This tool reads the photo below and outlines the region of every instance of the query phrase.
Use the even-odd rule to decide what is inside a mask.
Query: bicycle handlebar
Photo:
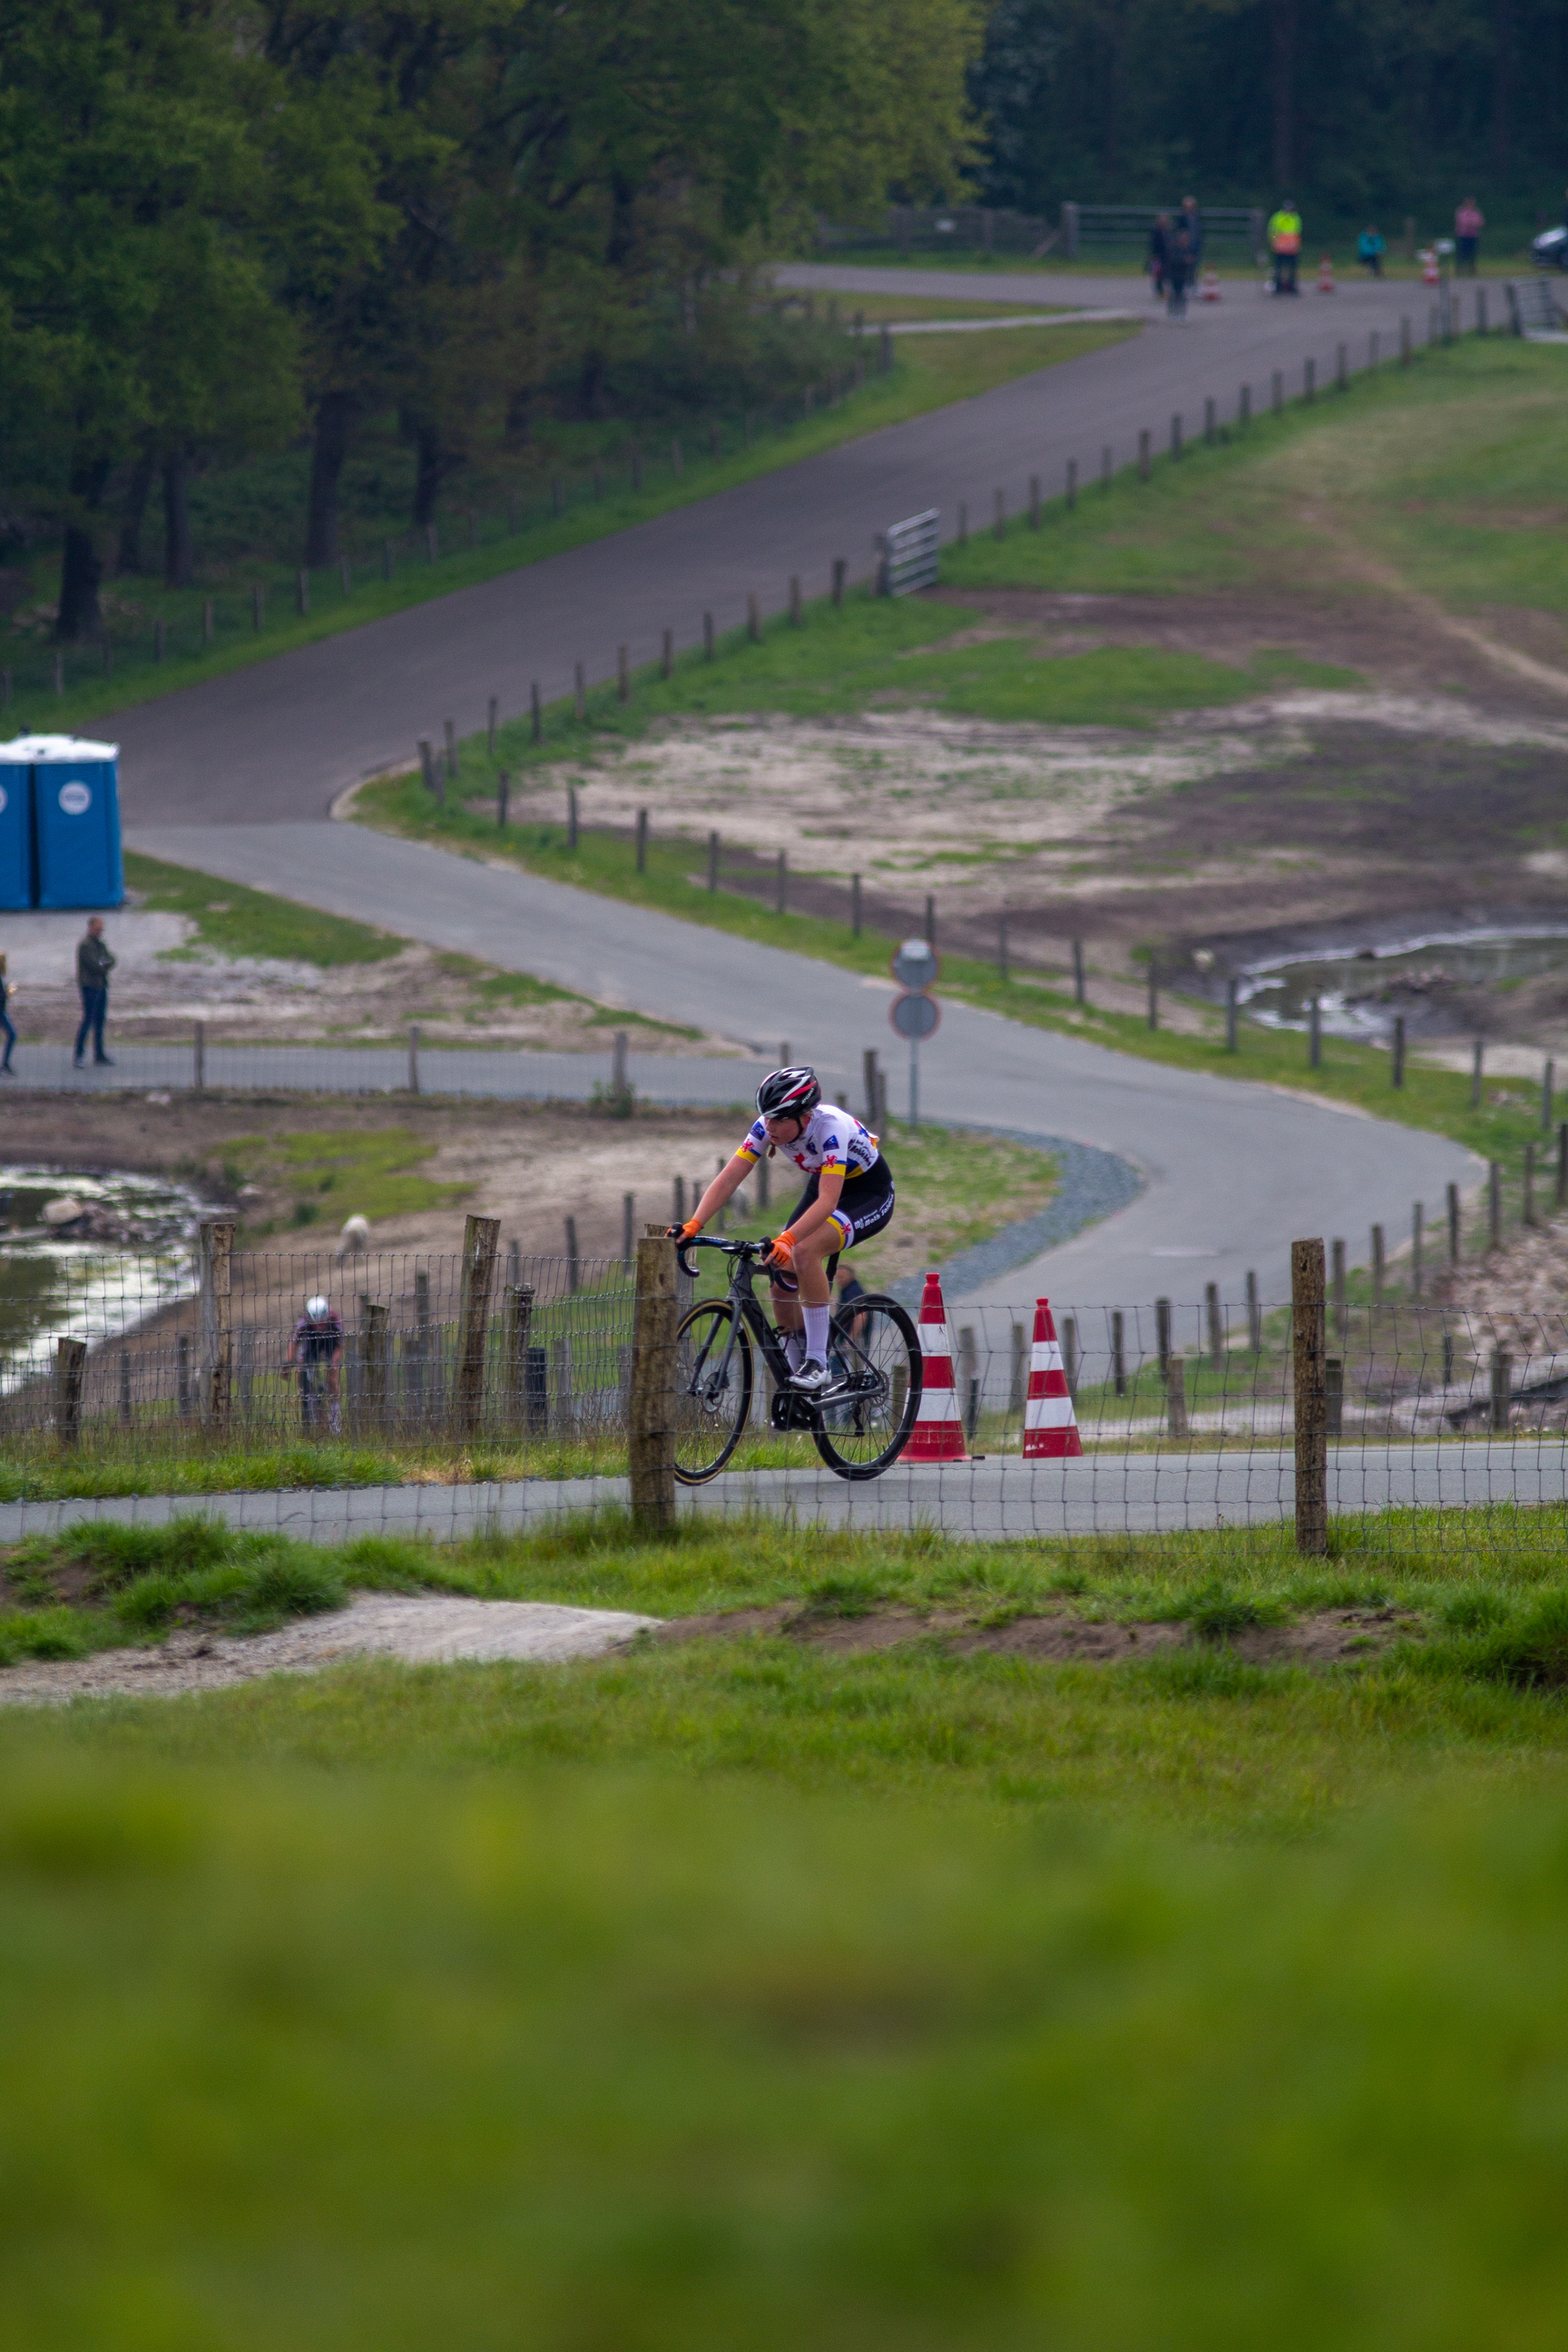
[[[695,1279],[696,1268],[688,1263],[685,1253],[688,1249],[702,1247],[713,1249],[734,1257],[757,1258],[771,1244],[763,1241],[721,1241],[703,1235],[695,1235],[677,1244],[677,1257],[681,1272]]]

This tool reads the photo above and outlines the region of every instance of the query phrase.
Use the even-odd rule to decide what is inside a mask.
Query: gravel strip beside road
[[[547,1664],[604,1654],[662,1622],[627,1612],[435,1595],[359,1594],[340,1612],[297,1622],[274,1633],[245,1637],[179,1633],[156,1648],[110,1650],[83,1660],[32,1663],[0,1672],[0,1705],[52,1705],[83,1697],[169,1696],[223,1688],[268,1675],[313,1673],[357,1657],[384,1657],[412,1664],[505,1660]]]

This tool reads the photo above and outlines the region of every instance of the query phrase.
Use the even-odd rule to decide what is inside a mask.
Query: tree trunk
[[[189,511],[189,454],[183,446],[169,454],[163,461],[163,480],[165,529],[164,576],[167,587],[187,588],[194,583],[194,558]]]
[[[313,435],[307,535],[303,563],[310,569],[336,564],[340,555],[338,527],[339,489],[342,468],[346,458],[353,419],[353,402],[348,393],[333,392],[323,394],[317,405]]]
[[[1273,131],[1272,159],[1276,203],[1294,196],[1293,183],[1297,172],[1295,83],[1298,26],[1298,0],[1271,0]]]
[[[55,634],[58,642],[70,643],[99,635],[102,626],[99,598],[103,569],[90,520],[100,505],[109,472],[109,462],[105,457],[74,461],[69,483],[70,510],[64,534],[60,591]]]
[[[120,530],[115,569],[120,575],[140,574],[144,569],[141,538],[157,459],[150,444],[137,457],[127,489]]]
[[[416,423],[413,427],[416,461],[416,488],[413,513],[413,527],[423,531],[434,519],[439,492],[446,469],[438,432],[427,423]]]

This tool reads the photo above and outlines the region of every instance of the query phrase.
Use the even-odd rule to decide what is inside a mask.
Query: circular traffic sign
[[[891,959],[891,974],[906,990],[927,990],[935,983],[940,972],[940,961],[934,949],[924,938],[911,938],[903,941]]]
[[[889,1020],[897,1034],[909,1040],[920,1040],[932,1035],[940,1024],[941,1009],[936,1000],[922,992],[910,992],[895,999],[889,1008]]]

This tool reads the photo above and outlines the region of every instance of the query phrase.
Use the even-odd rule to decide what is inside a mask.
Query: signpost
[[[919,1128],[919,1041],[934,1034],[940,1024],[941,1008],[930,991],[940,973],[940,961],[934,949],[923,937],[906,940],[891,958],[891,971],[903,992],[889,1007],[889,1020],[897,1034],[909,1039],[910,1054],[910,1126]]]

